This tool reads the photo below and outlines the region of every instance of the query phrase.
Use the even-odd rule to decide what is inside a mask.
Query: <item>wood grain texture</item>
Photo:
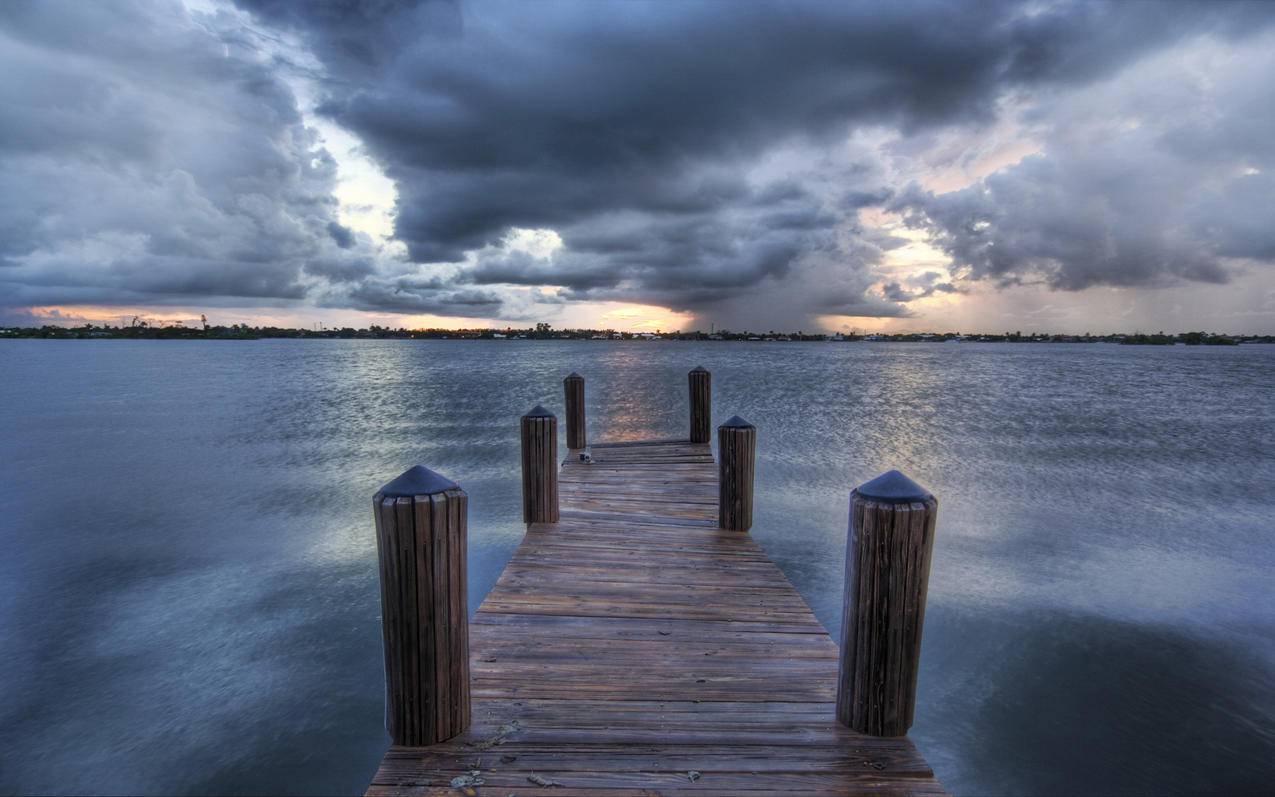
[[[386,727],[396,745],[431,745],[458,735],[469,726],[471,713],[466,570],[467,546],[467,495],[457,488],[435,494],[391,498],[378,493],[374,502],[380,572],[386,687]]]
[[[565,413],[567,427],[566,434],[567,446],[569,450],[577,450],[587,448],[587,442],[585,404],[585,383],[583,378],[577,374],[573,373],[564,379]]]
[[[559,472],[563,503],[560,523],[531,523],[523,541],[470,625],[474,725],[453,740],[423,748],[391,747],[367,792],[371,795],[460,795],[452,780],[476,772],[483,783],[471,787],[475,795],[705,795],[757,797],[764,795],[942,795],[943,790],[909,740],[876,738],[855,732],[835,721],[838,650],[801,598],[752,537],[717,528],[718,474],[710,446],[682,441],[593,445],[593,464],[567,461]]]
[[[703,444],[710,442],[712,430],[711,419],[711,374],[707,371],[697,367],[688,373],[690,416],[690,443]]]
[[[718,428],[719,458],[719,508],[718,519],[720,528],[736,531],[748,531],[752,525],[756,439],[757,429],[752,426],[736,426],[724,425]]]
[[[553,523],[558,521],[560,514],[558,484],[557,417],[547,413],[540,415],[533,412],[521,418],[521,450],[523,517],[525,523]]]
[[[837,720],[856,731],[877,736],[893,737],[905,735],[913,721],[925,605],[937,511],[935,498],[905,503],[888,503],[867,499],[856,491],[851,493],[837,706]]]

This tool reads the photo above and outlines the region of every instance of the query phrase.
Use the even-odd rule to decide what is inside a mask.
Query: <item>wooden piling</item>
[[[555,523],[559,521],[558,467],[557,442],[557,418],[542,406],[538,405],[521,418],[521,448],[523,499],[523,514],[525,523]]]
[[[585,389],[584,378],[574,372],[564,379],[565,405],[565,410],[567,429],[566,434],[568,450],[579,450],[587,447],[585,404]]]
[[[467,732],[445,743],[423,748],[390,747],[367,791],[368,797],[416,797],[479,792],[492,795],[553,793],[579,795],[877,795],[945,797],[946,793],[908,737],[875,740],[832,720],[838,677],[838,648],[795,589],[752,536],[718,529],[719,470],[710,445],[689,445],[685,439],[603,442],[594,426],[590,462],[568,457],[559,471],[562,518],[559,524],[532,524],[470,623],[473,723]]]
[[[753,499],[756,440],[756,427],[736,415],[718,427],[719,457],[719,528],[746,532],[751,528]]]
[[[700,365],[688,372],[690,415],[690,429],[689,438],[692,443],[709,443],[711,439],[711,374]]]
[[[421,466],[415,466],[384,486],[373,498],[380,574],[386,693],[386,728],[397,746],[426,746],[449,739],[468,729],[471,714],[466,570],[467,552],[467,495],[457,484]]]
[[[892,737],[905,735],[913,722],[925,605],[938,503],[932,495],[898,471],[890,471],[851,492],[836,712],[838,721],[856,731],[875,736]]]

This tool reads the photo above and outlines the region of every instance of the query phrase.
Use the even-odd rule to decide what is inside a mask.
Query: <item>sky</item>
[[[297,326],[500,327],[549,323],[555,327],[841,331],[1210,331],[1275,334],[1275,3],[641,2],[461,2],[254,0],[8,0],[0,4],[0,324],[117,323],[128,319]]]

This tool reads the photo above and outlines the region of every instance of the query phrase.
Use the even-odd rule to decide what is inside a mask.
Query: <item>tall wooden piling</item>
[[[838,721],[859,732],[886,737],[904,736],[913,723],[923,622],[938,502],[932,495],[900,472],[892,470],[851,492],[836,712]]]
[[[718,428],[719,458],[719,528],[746,532],[751,528],[752,518],[756,441],[756,428],[736,414]]]
[[[373,498],[380,574],[386,691],[386,728],[397,746],[426,746],[452,738],[468,728],[471,716],[466,568],[467,546],[467,495],[457,484],[421,466],[415,466],[384,486]]]
[[[585,388],[584,379],[577,373],[573,372],[564,379],[565,409],[567,429],[566,434],[568,450],[579,450],[587,447],[585,404]]]
[[[521,418],[521,449],[523,497],[523,514],[525,523],[554,523],[559,521],[558,464],[557,445],[557,418],[542,406],[538,405]]]
[[[690,427],[689,438],[692,443],[709,443],[711,439],[711,374],[700,365],[688,372],[690,415]]]

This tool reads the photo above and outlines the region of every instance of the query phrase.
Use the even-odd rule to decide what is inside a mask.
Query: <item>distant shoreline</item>
[[[309,330],[271,327],[219,326],[196,328],[183,326],[79,327],[0,327],[0,339],[117,340],[224,340],[301,339],[499,340],[514,342],[526,340],[629,341],[639,342],[664,341],[761,342],[787,343],[798,342],[841,343],[878,342],[913,343],[1056,343],[1170,346],[1177,345],[1233,346],[1243,344],[1274,344],[1275,335],[1237,335],[1202,332],[1168,333],[1116,333],[1103,335],[1023,334],[1018,332],[997,334],[925,333],[818,334],[769,332],[764,333],[716,331],[710,333],[696,332],[643,333],[608,330],[554,330],[543,324],[534,329],[407,330],[376,327]]]

